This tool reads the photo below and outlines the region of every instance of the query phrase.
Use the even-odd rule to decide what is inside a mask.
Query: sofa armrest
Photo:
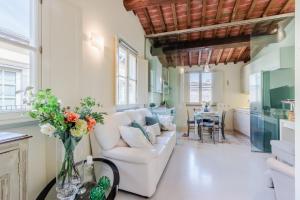
[[[146,164],[148,163],[156,157],[158,156],[159,152],[155,149],[154,148],[150,149],[135,148],[129,147],[116,147],[114,148],[109,150],[103,151],[103,156],[108,158],[118,160],[127,162],[131,163],[135,163]]]
[[[291,166],[284,163],[273,158],[269,158],[268,157],[267,162],[268,165],[271,169],[286,175],[292,178],[296,177],[295,176],[295,171],[294,167]]]

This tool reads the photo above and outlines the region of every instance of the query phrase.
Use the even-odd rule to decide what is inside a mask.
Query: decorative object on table
[[[295,115],[294,111],[295,105],[295,100],[293,99],[287,99],[280,102],[284,105],[286,104],[290,106],[290,109],[287,113],[287,117],[289,121],[295,121]]]
[[[111,186],[110,179],[106,176],[102,176],[99,180],[96,186],[91,190],[90,195],[90,200],[105,200],[105,194]]]
[[[208,106],[209,108],[209,103],[207,101],[205,104],[204,112],[209,112]]]
[[[154,103],[150,103],[149,106],[151,108],[153,108],[157,105]]]
[[[93,157],[90,155],[89,155],[84,163],[83,162],[82,168],[82,172],[81,185],[80,183],[78,194],[84,194],[87,190],[84,184],[84,183],[91,182],[95,180],[96,180],[94,172],[94,168]]]
[[[57,176],[57,199],[66,199],[70,200],[75,198],[80,182],[80,176],[78,170],[74,164],[74,151],[76,146],[85,134],[86,135],[92,132],[97,122],[103,124],[103,116],[105,113],[92,111],[95,106],[100,107],[100,104],[96,104],[95,100],[91,97],[87,97],[81,100],[80,105],[73,110],[70,109],[70,107],[62,108],[60,102],[55,95],[53,95],[50,89],[37,91],[39,92],[31,98],[31,102],[27,103],[31,105],[32,109],[29,114],[32,118],[36,119],[40,122],[41,132],[51,137],[52,136],[57,137],[63,144],[65,152],[63,162],[60,170]]]

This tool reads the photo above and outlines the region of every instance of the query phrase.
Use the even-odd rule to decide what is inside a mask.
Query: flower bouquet
[[[82,99],[79,106],[72,110],[68,107],[62,107],[60,101],[52,93],[50,89],[38,91],[31,100],[30,105],[33,107],[29,113],[32,118],[36,119],[40,122],[41,132],[49,136],[53,136],[59,139],[63,144],[65,151],[63,162],[57,177],[57,190],[59,199],[74,199],[78,189],[77,187],[80,183],[80,175],[74,164],[74,151],[76,146],[85,134],[86,135],[92,132],[96,123],[103,123],[103,116],[105,113],[92,111],[94,107],[100,107],[93,98],[89,97]]]

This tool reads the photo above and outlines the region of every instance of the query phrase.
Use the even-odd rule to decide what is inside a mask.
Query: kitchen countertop
[[[235,108],[234,110],[239,112],[243,112],[250,113],[250,108]]]

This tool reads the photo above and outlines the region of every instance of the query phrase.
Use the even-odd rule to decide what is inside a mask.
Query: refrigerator
[[[251,150],[257,152],[271,152],[271,148],[270,141],[279,139],[279,118],[275,115],[271,114],[270,91],[270,72],[259,72],[250,75],[249,83],[250,101],[250,132]]]

